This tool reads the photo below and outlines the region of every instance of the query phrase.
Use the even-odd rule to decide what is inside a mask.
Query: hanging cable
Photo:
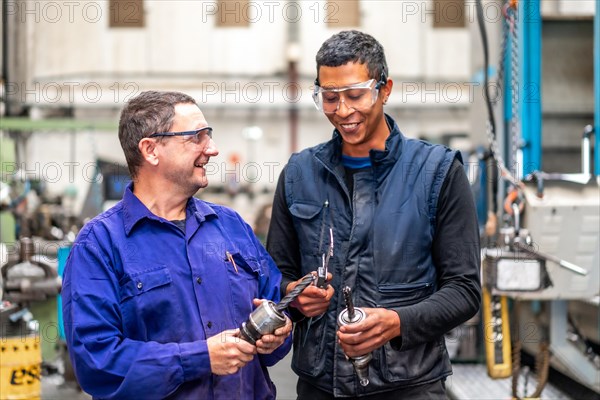
[[[488,113],[488,120],[491,126],[492,132],[496,133],[496,124],[492,106],[489,88],[489,50],[487,34],[485,26],[483,10],[481,0],[476,0],[476,6],[477,18],[483,47],[484,65],[484,87],[486,106]]]
[[[487,34],[484,22],[483,8],[480,0],[476,0],[476,6],[477,18],[483,47],[484,65],[484,85],[485,101],[488,114],[488,120],[486,126],[486,131],[490,145],[489,151],[483,157],[486,162],[486,168],[488,172],[488,180],[486,188],[488,214],[485,226],[485,237],[492,238],[497,231],[497,184],[498,179],[497,170],[495,167],[495,150],[493,147],[495,143],[494,137],[496,130],[496,124],[490,97],[489,86],[489,50]]]

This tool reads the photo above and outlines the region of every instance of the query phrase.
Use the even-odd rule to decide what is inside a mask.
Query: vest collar
[[[374,167],[378,167],[388,165],[392,165],[400,158],[405,138],[393,118],[385,113],[386,122],[390,130],[390,134],[386,140],[384,150],[378,150],[372,149],[369,154]],[[329,141],[315,147],[315,156],[328,168],[333,171],[343,168],[341,157],[342,139],[338,130],[334,128],[332,139]]]

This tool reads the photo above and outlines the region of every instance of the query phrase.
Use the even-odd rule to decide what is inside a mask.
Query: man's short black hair
[[[380,80],[383,73],[383,80],[387,80],[388,74],[388,69],[383,46],[372,36],[363,32],[352,30],[340,32],[332,36],[323,43],[316,56],[317,70],[317,78],[320,66],[335,67],[341,66],[351,62],[355,62],[366,65],[370,78]]]

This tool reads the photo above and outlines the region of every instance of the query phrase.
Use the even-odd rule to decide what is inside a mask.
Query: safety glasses
[[[150,138],[163,137],[186,136],[192,136],[192,141],[196,144],[201,144],[212,138],[213,128],[209,126],[195,130],[178,132],[171,132],[155,133],[148,136]]]
[[[326,114],[332,114],[339,110],[340,104],[343,103],[348,108],[360,111],[369,109],[375,103],[377,99],[380,87],[386,83],[383,77],[378,82],[374,79],[359,83],[338,88],[324,88],[318,85],[318,81],[315,81],[315,88],[313,94],[313,100],[318,110]]]

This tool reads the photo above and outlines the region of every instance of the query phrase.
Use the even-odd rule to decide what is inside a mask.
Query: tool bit
[[[354,307],[351,296],[352,295],[352,291],[350,287],[346,286],[342,290],[346,307],[338,316],[338,325],[341,326],[359,323],[366,318],[366,313],[360,308]],[[356,373],[359,379],[360,386],[367,386],[369,383],[369,363],[372,358],[372,354],[370,353],[356,357],[347,357],[353,366]]]
[[[281,311],[285,310],[294,299],[299,296],[302,291],[313,282],[315,276],[309,273],[303,277],[300,283],[285,296],[276,306],[276,310],[281,312]]]
[[[347,316],[349,321],[353,321],[355,316],[355,312],[351,296],[352,292],[350,287],[346,286],[342,290],[347,311]]]

